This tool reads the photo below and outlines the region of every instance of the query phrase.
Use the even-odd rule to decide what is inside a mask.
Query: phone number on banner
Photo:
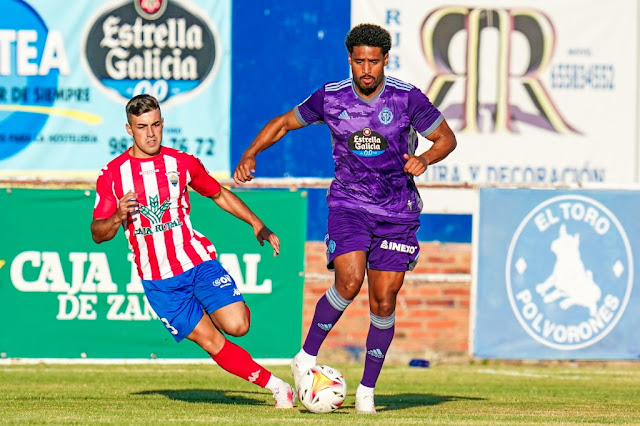
[[[178,137],[167,137],[163,138],[163,145],[172,148],[199,156],[214,156],[215,140],[210,137],[203,137],[189,138],[180,136]],[[110,155],[117,155],[122,153],[130,147],[131,139],[123,137],[123,138],[112,137],[109,139]]]

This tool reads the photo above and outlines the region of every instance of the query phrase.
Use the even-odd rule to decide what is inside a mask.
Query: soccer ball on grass
[[[302,375],[297,388],[298,397],[306,409],[314,413],[328,413],[333,411],[340,407],[343,403],[347,392],[347,386],[344,377],[336,368],[325,365],[317,365],[308,370]]]

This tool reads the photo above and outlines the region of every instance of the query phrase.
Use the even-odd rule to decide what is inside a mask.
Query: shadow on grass
[[[404,394],[384,395],[383,394],[375,396],[375,402],[378,412],[390,411],[423,406],[433,406],[448,402],[461,401],[480,401],[485,399],[483,398],[464,397],[458,396],[409,393]]]
[[[265,405],[264,398],[249,398],[238,394],[246,394],[249,392],[228,392],[219,390],[203,389],[182,389],[180,390],[150,390],[133,393],[132,395],[162,395],[170,399],[192,403],[228,404],[249,405]]]
[[[226,404],[249,405],[265,405],[264,392],[243,392],[202,389],[183,389],[181,390],[152,390],[137,392],[131,395],[162,395],[170,399],[192,403]],[[485,399],[478,398],[412,393],[390,395],[376,395],[375,400],[378,412],[400,410],[417,407],[433,406],[448,402],[461,401],[480,401]],[[348,398],[342,408],[354,409],[354,396]],[[296,406],[305,412],[304,408],[300,402],[296,400]],[[259,394],[263,397],[253,398],[249,394]]]

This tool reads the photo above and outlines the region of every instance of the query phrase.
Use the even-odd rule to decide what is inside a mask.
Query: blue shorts
[[[141,280],[144,290],[150,305],[178,343],[189,335],[194,329],[204,314],[203,310],[209,314],[227,305],[244,300],[233,279],[217,260],[210,260],[199,264],[193,268],[174,277],[160,280]]]
[[[372,214],[363,210],[340,207],[333,207],[329,209],[328,224],[328,232],[325,238],[325,242],[327,246],[327,267],[333,271],[333,260],[339,255],[355,251],[364,251],[367,256],[367,269],[401,272],[413,269],[417,263],[419,252],[419,244],[416,236],[420,223],[418,218],[412,219],[398,219]]]

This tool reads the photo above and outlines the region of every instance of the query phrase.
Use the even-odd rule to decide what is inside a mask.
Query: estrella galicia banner
[[[11,242],[0,246],[0,322],[6,326],[0,336],[0,352],[3,358],[109,358],[126,359],[207,358],[206,353],[190,340],[177,343],[149,305],[122,230],[111,241],[94,244],[89,230],[96,191],[70,190],[1,189],[0,206],[9,224],[0,231],[0,241]],[[246,348],[255,358],[291,358],[300,347],[302,321],[303,271],[307,200],[303,192],[273,191],[241,191],[237,193],[280,238],[282,252],[275,258],[270,244],[260,247],[250,226],[217,207],[210,199],[192,193],[191,217],[194,228],[208,237],[215,246],[221,263],[233,278],[251,310],[251,328],[246,336],[230,339]],[[273,321],[275,310],[281,314],[285,308],[286,321]]]
[[[97,1],[83,0],[68,2],[57,0],[4,0],[0,6],[0,142],[0,177],[95,177],[102,166],[131,145],[131,139],[125,131],[125,105],[130,98],[141,93],[151,94],[159,100],[165,120],[164,145],[198,155],[211,173],[220,178],[229,177],[231,26],[231,0],[212,1],[176,0],[113,0]]]
[[[575,359],[638,359],[640,355],[640,318],[636,313],[640,306],[640,294],[635,257],[640,251],[640,223],[636,215],[640,209],[640,191],[622,190],[550,190],[485,188],[480,190],[474,254],[477,260],[474,293],[473,355],[480,358]]]
[[[638,158],[635,154],[620,156],[620,152],[637,153],[638,7],[638,0],[617,0],[614,7],[603,7],[601,3],[578,0],[404,0],[352,0],[352,25],[372,21],[391,32],[393,46],[389,54],[387,73],[414,85],[424,92],[445,117],[458,137],[460,145],[446,160],[430,167],[418,180],[451,183],[459,182],[520,184],[537,183],[605,182],[613,184],[637,182]],[[431,145],[421,141],[419,151]]]

